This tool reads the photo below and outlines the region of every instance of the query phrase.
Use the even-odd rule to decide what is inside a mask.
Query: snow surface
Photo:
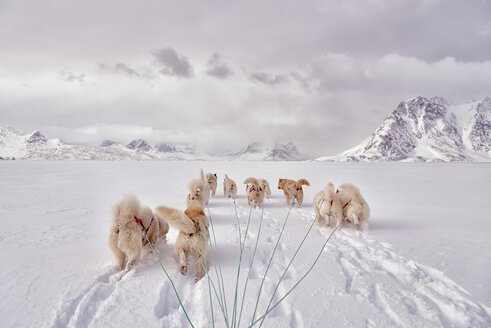
[[[308,277],[266,319],[264,327],[491,327],[491,286],[488,279],[491,266],[490,210],[491,188],[491,165],[482,163],[333,163],[288,162],[145,162],[1,161],[0,166],[0,213],[2,229],[0,233],[0,327],[186,327],[187,323],[167,279],[148,248],[138,266],[120,280],[113,268],[115,261],[107,243],[111,205],[129,191],[149,206],[166,205],[183,209],[189,180],[198,177],[199,168],[219,174],[218,196],[211,199],[209,208],[219,247],[210,250],[210,269],[213,274],[219,253],[225,281],[228,309],[232,307],[238,260],[238,232],[233,201],[221,195],[223,177],[226,172],[239,185],[238,212],[243,237],[249,212],[242,181],[249,176],[269,179],[273,195],[265,203],[260,242],[247,290],[241,326],[245,326],[250,318],[260,282],[288,211],[283,195],[276,187],[278,177],[307,178],[312,187],[304,187],[305,201],[302,208],[292,208],[264,287],[258,312],[262,314],[278,279],[315,216],[312,206],[312,197],[330,181],[337,185],[346,182],[357,183],[372,210],[368,231],[358,232],[347,226],[336,232]],[[172,228],[166,239],[156,245],[163,263],[171,276],[196,327],[211,327],[207,278],[194,283],[191,275],[181,276],[173,249],[177,232]],[[315,226],[279,288],[280,297],[307,271],[332,229]],[[242,290],[258,229],[261,209],[253,209],[240,276],[239,296]],[[214,318],[220,318],[219,308],[214,301]],[[223,320],[217,319],[217,327],[224,327]]]

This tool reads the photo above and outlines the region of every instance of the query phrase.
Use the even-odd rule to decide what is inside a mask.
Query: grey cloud
[[[142,77],[142,75],[134,69],[131,68],[127,65],[121,62],[120,62],[115,65],[116,66],[112,66],[105,64],[99,64],[99,69],[106,72],[110,72],[116,74],[121,74],[126,75],[132,77]]]
[[[255,72],[257,73],[252,73],[250,76],[250,80],[254,82],[262,83],[273,86],[288,81],[288,77],[285,75],[275,75],[262,72]]]
[[[214,53],[208,61],[207,66],[206,74],[220,79],[225,79],[233,75],[233,72],[231,68],[223,62],[223,60],[219,54],[218,53]]]
[[[85,79],[85,74],[81,73],[77,73],[70,71],[68,71],[64,70],[60,72],[60,78],[65,81],[70,82],[76,82],[83,83]]]
[[[194,75],[192,66],[186,56],[179,55],[173,48],[167,47],[161,49],[154,53],[155,58],[158,64],[162,67],[159,72],[164,75],[175,76],[185,78],[190,78]]]

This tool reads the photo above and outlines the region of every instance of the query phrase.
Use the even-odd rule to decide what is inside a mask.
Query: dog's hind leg
[[[115,231],[111,231],[109,239],[109,245],[116,258],[117,262],[116,267],[118,270],[122,270],[124,267],[126,259],[126,255],[125,254],[118,246],[118,233]]]
[[[197,272],[194,278],[195,283],[196,282],[200,280],[205,274],[205,269],[208,270],[207,267],[206,258],[200,253],[196,253],[198,262]]]
[[[182,249],[177,253],[179,254],[180,262],[180,271],[182,275],[186,275],[187,274],[188,256],[187,252],[186,252]]]
[[[113,245],[111,245],[111,248],[115,256],[117,261],[116,268],[119,270],[123,270],[125,266],[126,259],[126,255],[120,249],[116,247],[113,247]]]
[[[142,240],[139,234],[128,233],[122,238],[118,239],[118,245],[122,252],[126,254],[127,261],[125,271],[127,272],[132,269],[132,268],[138,261],[141,255],[142,245]]]
[[[356,229],[361,230],[361,226],[358,218],[358,215],[354,214],[352,216],[352,221],[354,224],[356,228]]]

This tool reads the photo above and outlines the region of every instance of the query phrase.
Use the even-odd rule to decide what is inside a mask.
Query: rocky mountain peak
[[[293,143],[289,142],[290,143],[276,143],[274,144],[272,149],[269,153],[266,159],[271,160],[297,160],[299,157],[299,153],[298,149]]]
[[[29,144],[45,144],[47,143],[47,139],[40,131],[36,130],[30,134],[26,140],[26,143]]]
[[[361,144],[333,157],[334,160],[358,161],[395,161],[410,160],[429,161],[433,160],[448,161],[456,161],[489,158],[490,143],[489,132],[491,127],[488,115],[491,111],[491,101],[489,97],[469,104],[459,105],[451,105],[442,97],[427,98],[420,96],[401,102],[397,107],[380,125],[371,136]]]
[[[138,139],[130,142],[126,147],[132,150],[141,151],[145,152],[150,150],[152,147],[143,139]]]

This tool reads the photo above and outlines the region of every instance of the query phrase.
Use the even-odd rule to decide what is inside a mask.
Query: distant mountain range
[[[356,146],[337,155],[317,158],[317,161],[417,161],[491,161],[490,121],[491,105],[491,98],[487,97],[461,105],[450,105],[444,98],[436,97],[429,99],[422,97],[412,99],[401,102],[393,112],[389,114],[372,135]],[[83,146],[67,144],[58,139],[48,139],[38,130],[27,135],[12,128],[0,128],[0,159],[55,160],[233,160],[256,161],[278,161],[307,160],[293,143],[277,143],[269,145],[258,143],[253,143],[240,150],[219,155],[208,154],[198,150],[195,146],[187,144],[159,143],[153,145],[142,139],[134,140],[125,145],[111,140],[106,140],[99,146]]]
[[[487,97],[461,105],[450,105],[444,98],[436,97],[429,99],[420,97],[401,102],[395,110],[389,115],[385,119],[372,135],[358,145],[335,156],[318,157],[317,161],[443,161],[447,162],[456,161],[491,161],[491,140],[489,135],[491,128],[490,118],[491,108],[491,98]]]
[[[158,143],[153,145],[142,139],[134,140],[125,145],[111,140],[104,140],[100,146],[83,146],[67,144],[58,139],[48,139],[39,131],[35,131],[29,134],[25,134],[15,129],[9,127],[0,129],[0,159],[45,160],[235,160],[256,161],[260,160],[269,161],[286,161],[302,159],[296,146],[291,143],[278,143],[271,145],[256,143],[250,144],[242,150],[223,155],[211,155],[197,150],[195,146],[186,144],[166,143]]]

